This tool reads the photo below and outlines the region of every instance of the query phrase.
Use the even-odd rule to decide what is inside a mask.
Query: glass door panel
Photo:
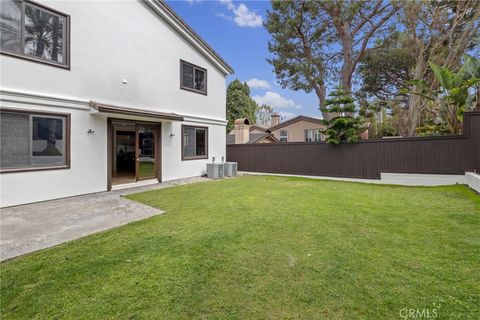
[[[148,179],[157,177],[156,168],[156,152],[155,148],[156,134],[155,128],[147,126],[141,125],[137,125],[137,167],[137,180]]]

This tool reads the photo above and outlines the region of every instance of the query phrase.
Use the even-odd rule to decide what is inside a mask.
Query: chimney
[[[279,113],[275,112],[271,114],[271,125],[272,127],[276,125],[280,124],[280,117],[281,117]]]
[[[248,119],[244,118],[242,118],[235,120],[234,125],[235,144],[243,144],[248,143],[249,139],[250,123]]]

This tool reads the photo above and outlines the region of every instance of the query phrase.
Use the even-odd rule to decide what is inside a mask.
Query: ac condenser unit
[[[208,178],[215,179],[220,179],[224,177],[224,167],[223,163],[208,163],[207,166],[207,174]]]
[[[235,162],[225,162],[224,165],[224,173],[226,177],[235,177],[237,174],[237,163]]]

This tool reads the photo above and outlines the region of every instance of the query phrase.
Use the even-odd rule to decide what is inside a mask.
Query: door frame
[[[113,161],[114,151],[113,139],[114,129],[112,123],[116,121],[127,122],[131,123],[135,125],[135,178],[136,182],[140,181],[145,179],[138,179],[138,129],[139,125],[151,126],[156,134],[156,138],[154,142],[155,154],[155,172],[157,181],[162,183],[162,153],[161,149],[162,145],[161,140],[162,139],[161,132],[161,122],[153,122],[149,121],[115,118],[108,117],[107,120],[107,189],[109,192],[112,188]]]
[[[143,180],[155,179],[159,177],[159,171],[157,159],[159,156],[158,149],[159,131],[159,126],[144,122],[135,122],[135,178],[136,182]],[[155,169],[155,177],[150,177],[140,178],[140,174],[139,150],[140,152],[139,143],[139,135],[141,126],[149,127],[153,129],[154,137],[156,138],[154,141],[154,145]]]

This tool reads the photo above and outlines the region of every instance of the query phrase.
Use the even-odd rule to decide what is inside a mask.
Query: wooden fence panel
[[[463,174],[467,171],[480,170],[480,111],[464,113],[464,134],[457,136],[427,137],[375,139],[362,141],[357,144],[330,145],[323,142],[315,143],[242,144],[232,145],[227,145],[227,161],[238,162],[238,169],[242,171],[289,174],[378,179],[382,173]]]

